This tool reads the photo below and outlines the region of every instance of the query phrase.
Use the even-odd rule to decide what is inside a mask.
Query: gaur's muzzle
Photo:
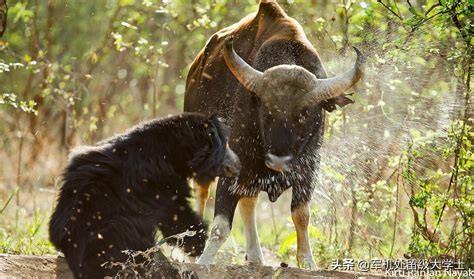
[[[265,165],[269,168],[277,172],[284,172],[289,170],[290,168],[290,163],[293,158],[293,156],[277,156],[270,153],[267,153],[265,157]]]

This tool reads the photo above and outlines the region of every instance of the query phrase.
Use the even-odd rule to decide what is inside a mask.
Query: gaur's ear
[[[329,112],[331,112],[338,108],[336,106],[336,105],[341,108],[349,104],[355,103],[354,102],[354,101],[344,96],[339,96],[335,98],[333,98],[323,102],[322,105],[323,109],[324,109]]]
[[[218,113],[213,113],[210,117],[209,119],[211,119],[209,120],[217,124],[218,123],[223,123],[226,121],[223,118],[218,115]]]

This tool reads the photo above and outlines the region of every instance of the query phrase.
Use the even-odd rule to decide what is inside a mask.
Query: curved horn
[[[365,58],[360,51],[360,50],[355,47],[353,47],[357,54],[357,59],[354,67],[350,70],[344,73],[334,77],[325,79],[316,79],[309,93],[310,97],[313,102],[318,103],[342,95],[356,83],[363,75],[362,67],[365,61]]]
[[[224,58],[226,63],[228,67],[232,73],[243,86],[250,91],[256,93],[257,86],[263,74],[259,71],[255,69],[245,62],[235,51],[233,47],[233,36],[226,39],[224,49]]]

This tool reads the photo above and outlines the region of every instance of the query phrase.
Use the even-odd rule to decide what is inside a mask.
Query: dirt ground
[[[199,278],[221,279],[234,278],[279,278],[283,279],[302,278],[389,278],[383,276],[364,273],[355,273],[323,270],[311,271],[294,268],[289,268],[262,266],[258,267],[254,266],[222,266],[218,265],[204,266],[195,264],[183,263],[172,263],[177,267],[180,272],[191,271]],[[0,254],[0,278],[73,278],[63,258],[59,258],[55,256],[28,256]]]

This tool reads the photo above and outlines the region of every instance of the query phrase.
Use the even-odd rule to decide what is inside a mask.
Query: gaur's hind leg
[[[208,265],[213,263],[217,252],[229,235],[231,230],[234,213],[235,210],[240,197],[233,195],[228,191],[229,187],[229,184],[219,180],[216,193],[215,213],[210,235],[203,252],[196,263]]]
[[[308,227],[310,219],[310,202],[301,202],[296,205],[295,206],[292,200],[292,219],[295,226],[297,237],[297,262],[299,267],[302,268],[316,269],[316,265],[313,259],[312,253],[309,241]]]
[[[244,230],[246,241],[246,260],[250,263],[263,264],[263,257],[260,245],[260,243],[257,231],[255,210],[257,205],[258,197],[242,197],[239,202],[239,211],[243,221],[244,226]]]

